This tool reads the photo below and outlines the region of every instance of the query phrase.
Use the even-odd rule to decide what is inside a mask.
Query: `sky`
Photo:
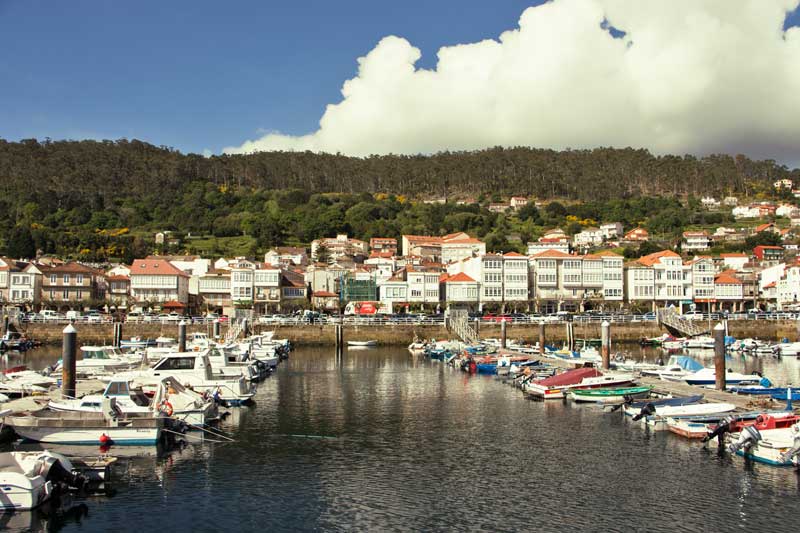
[[[141,0],[137,2],[0,0],[0,138],[104,139],[136,138],[188,152],[211,153],[282,149],[340,152],[359,156],[374,153],[428,153],[440,150],[525,145],[562,149],[600,146],[645,147],[657,153],[744,153],[796,165],[800,158],[800,0],[554,0],[550,2],[447,0],[394,2],[354,1],[258,2],[165,1]]]

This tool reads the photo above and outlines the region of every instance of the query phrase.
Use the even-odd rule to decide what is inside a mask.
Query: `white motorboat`
[[[655,369],[642,369],[640,373],[644,376],[651,376],[660,378],[661,380],[672,381],[681,381],[687,377],[703,369],[703,365],[691,357],[680,355],[672,355],[664,367],[659,367]]]
[[[38,442],[58,444],[117,445],[155,445],[160,438],[165,419],[148,415],[124,415],[117,406],[115,398],[104,398],[101,412],[57,411],[46,408],[32,412],[7,415],[3,422],[12,427],[21,438]]]
[[[227,405],[240,405],[251,400],[255,392],[255,387],[246,381],[244,377],[240,374],[238,378],[227,377],[214,374],[208,354],[209,350],[195,352],[178,352],[167,354],[151,368],[118,373],[113,379],[118,380],[129,380],[141,385],[146,389],[154,390],[165,377],[173,377],[181,383],[190,385],[193,389],[201,393],[206,392],[214,396]]]
[[[777,345],[779,354],[782,356],[796,356],[800,355],[800,341],[798,342],[784,343],[780,343]]]
[[[377,341],[375,340],[367,340],[363,341],[347,341],[347,345],[353,347],[372,347],[377,346]]]
[[[665,350],[681,350],[685,347],[686,343],[686,339],[678,338],[677,339],[667,340],[663,341],[661,345]]]
[[[523,390],[530,395],[538,398],[549,399],[563,399],[568,391],[573,388],[596,388],[628,385],[634,382],[634,376],[630,374],[603,374],[593,368],[577,368],[542,380],[528,382],[523,386]]]
[[[105,375],[125,369],[130,368],[135,365],[137,361],[142,361],[139,357],[133,354],[129,355],[124,355],[118,348],[109,346],[82,346],[80,349],[82,358],[76,361],[76,372],[78,376],[86,376]],[[60,359],[53,371],[60,372],[62,368],[63,363]]]
[[[691,385],[705,386],[710,385],[715,385],[716,381],[716,374],[714,368],[704,368],[684,378],[685,382]],[[727,385],[748,384],[757,384],[762,380],[762,376],[755,374],[751,374],[747,375],[735,372],[729,369],[725,375],[725,380]]]
[[[184,387],[172,377],[165,377],[152,398],[148,398],[142,390],[131,387],[130,382],[122,380],[110,381],[102,395],[88,395],[78,399],[49,400],[48,407],[52,410],[90,412],[101,412],[104,398],[114,398],[121,412],[126,415],[162,415],[185,421],[194,426],[202,426],[218,418],[218,408],[211,399]]]
[[[715,345],[713,337],[707,336],[698,336],[694,337],[687,338],[683,346],[688,349],[713,349]]]
[[[16,451],[0,453],[0,511],[17,511],[34,509],[48,500],[60,482],[77,488],[83,485],[82,477],[74,473],[72,464],[65,456],[48,451],[39,451],[29,452]]]

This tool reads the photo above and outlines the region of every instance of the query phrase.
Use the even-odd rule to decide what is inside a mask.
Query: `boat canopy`
[[[704,369],[703,365],[691,357],[687,356],[677,356],[675,363],[676,364],[685,370],[694,372]]]
[[[543,386],[550,386],[554,387],[579,383],[585,378],[598,377],[604,375],[595,368],[579,368],[577,369],[569,370],[560,374],[535,382]]]

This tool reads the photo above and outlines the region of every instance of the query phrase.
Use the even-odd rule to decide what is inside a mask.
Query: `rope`
[[[230,441],[218,440],[208,439],[203,437],[190,435],[183,433],[176,432],[168,429],[162,428],[162,431],[180,436],[186,438],[193,438],[202,440],[203,442],[222,443],[226,443]],[[230,442],[236,442],[231,440]]]

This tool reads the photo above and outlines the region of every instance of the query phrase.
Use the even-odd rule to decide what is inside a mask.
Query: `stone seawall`
[[[378,326],[344,325],[345,340],[375,340],[384,345],[408,345],[414,338],[427,339],[446,339],[452,336],[443,326],[385,325]],[[750,337],[772,340],[787,338],[792,341],[798,340],[798,323],[790,320],[777,321],[730,321],[729,333],[738,339]],[[332,325],[280,326],[265,326],[255,325],[257,331],[275,331],[276,338],[287,338],[297,345],[334,345],[334,329]],[[654,337],[664,333],[652,322],[641,323],[612,324],[612,338],[614,342],[636,342],[645,337]],[[124,324],[123,329],[123,339],[138,336],[145,338],[155,338],[161,336],[177,338],[178,328],[176,324]],[[81,344],[95,343],[104,344],[113,342],[113,324],[76,324]],[[64,324],[27,324],[24,329],[29,337],[47,343],[57,343],[61,341]],[[507,331],[508,339],[522,339],[528,342],[538,341],[539,328],[538,324],[509,324]],[[600,338],[600,323],[575,323],[575,338]],[[548,343],[560,343],[566,340],[565,324],[547,324],[546,329],[546,339]],[[482,323],[479,331],[481,338],[500,338],[500,325]],[[212,324],[188,325],[188,332],[199,332],[212,333]],[[222,324],[220,333],[225,334],[226,326]]]
[[[178,328],[177,324],[123,324],[123,339],[128,339],[134,336],[152,339],[162,336],[178,339]],[[78,323],[74,325],[78,332],[79,344],[113,344],[113,324],[109,323],[99,324]],[[62,334],[65,324],[35,323],[37,324],[26,324],[21,328],[29,337],[47,344],[54,344],[62,342]],[[212,324],[197,324],[187,326],[187,332],[203,332],[212,335]],[[221,335],[225,334],[227,326],[221,324]]]

